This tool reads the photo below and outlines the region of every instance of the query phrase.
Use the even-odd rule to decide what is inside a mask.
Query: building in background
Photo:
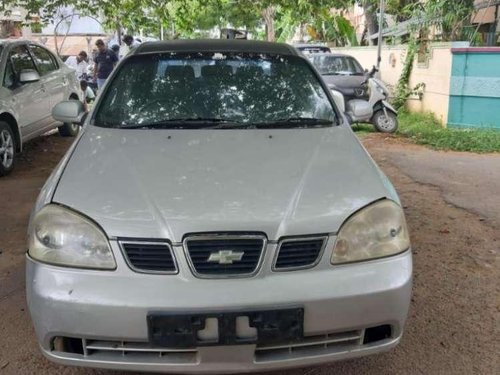
[[[500,15],[499,14],[500,0],[475,0],[474,4],[475,10],[474,14],[472,16],[471,22],[476,28],[477,32],[481,38],[483,43],[488,46],[495,46],[500,44],[500,31],[498,19]]]
[[[0,12],[0,39],[13,38],[19,38],[24,37],[29,38],[30,32],[30,28],[22,25],[25,23],[26,19],[27,12],[21,8],[16,7],[7,10],[6,12]]]
[[[92,56],[92,51],[95,47],[95,42],[98,38],[106,40],[110,38],[111,34],[106,32],[101,22],[98,17],[81,16],[71,8],[67,7],[59,9],[58,14],[55,15],[53,23],[43,27],[40,33],[32,33],[31,39],[40,43],[57,53],[64,58],[67,56],[76,56],[81,50],[86,51],[89,56]]]

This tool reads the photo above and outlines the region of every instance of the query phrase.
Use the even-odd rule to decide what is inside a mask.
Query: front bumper
[[[180,275],[155,275],[134,273],[117,256],[117,271],[93,271],[56,267],[39,263],[27,256],[27,300],[39,343],[45,356],[62,364],[126,370],[184,373],[225,373],[258,371],[305,366],[381,352],[396,346],[401,337],[410,302],[412,266],[411,251],[396,256],[369,262],[333,267],[328,264],[328,259],[313,269],[290,272],[265,272],[248,279],[198,279],[191,275],[186,265],[180,264]],[[178,312],[183,311],[199,312],[261,310],[279,309],[298,305],[304,308],[304,342],[297,345],[266,347],[251,345],[199,347],[183,350],[153,347],[148,342],[147,314],[152,311]],[[366,328],[390,324],[392,335],[382,340],[364,344],[363,339]],[[61,350],[53,343],[56,337],[76,338],[81,344],[81,354]],[[118,250],[113,243],[115,254]]]

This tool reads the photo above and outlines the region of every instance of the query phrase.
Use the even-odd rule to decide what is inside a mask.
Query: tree
[[[370,38],[371,36],[379,31],[378,29],[377,12],[379,0],[359,0],[359,3],[362,7],[364,11],[365,21],[365,26],[367,33],[367,37],[369,45],[374,45],[373,39]]]
[[[474,9],[474,0],[429,0],[424,3],[420,1],[409,3],[405,10],[412,16],[419,19],[419,23],[416,27],[426,35],[429,29],[433,27],[441,34],[441,39],[445,41],[451,41],[461,39],[463,33],[464,27],[470,24],[470,19]]]
[[[3,7],[15,5],[24,7],[31,13],[40,14],[43,23],[53,22],[53,16],[60,7],[70,6],[83,15],[102,15],[105,25],[110,31],[125,28],[129,32],[142,30],[151,33],[158,33],[161,27],[168,29],[172,38],[179,36],[190,37],[196,34],[197,30],[208,30],[214,27],[222,28],[227,26],[242,27],[254,32],[264,27],[266,31],[265,36],[267,40],[284,40],[283,35],[292,36],[297,26],[302,30],[309,30],[310,35],[319,40],[334,40],[343,45],[354,41],[352,28],[342,14],[332,13],[331,9],[347,9],[356,0],[213,0],[46,0],[2,0]]]

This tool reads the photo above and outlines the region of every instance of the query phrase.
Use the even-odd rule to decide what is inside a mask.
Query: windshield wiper
[[[334,124],[332,120],[304,117],[291,117],[289,118],[279,119],[275,120],[259,122],[235,123],[226,123],[217,125],[212,128],[214,129],[246,128],[286,128],[309,127],[322,127]]]
[[[219,118],[208,118],[197,117],[193,118],[186,118],[166,119],[158,122],[148,123],[133,125],[127,126],[129,125],[122,126],[123,129],[138,129],[143,128],[154,129],[175,129],[192,128],[196,128],[213,127],[214,125],[225,124],[235,124],[235,122],[231,120]]]

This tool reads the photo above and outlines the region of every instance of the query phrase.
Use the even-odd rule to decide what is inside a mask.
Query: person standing
[[[88,64],[88,57],[86,52],[82,50],[79,53],[76,57],[74,56],[70,56],[65,62],[66,65],[74,69],[75,69],[75,74],[78,80],[84,79],[83,78],[84,74],[87,74],[89,62]]]
[[[94,80],[96,78],[98,90],[102,87],[114,68],[117,62],[118,62],[118,58],[114,52],[106,47],[105,43],[102,39],[98,39],[95,44],[98,50],[96,56],[95,55]]]

